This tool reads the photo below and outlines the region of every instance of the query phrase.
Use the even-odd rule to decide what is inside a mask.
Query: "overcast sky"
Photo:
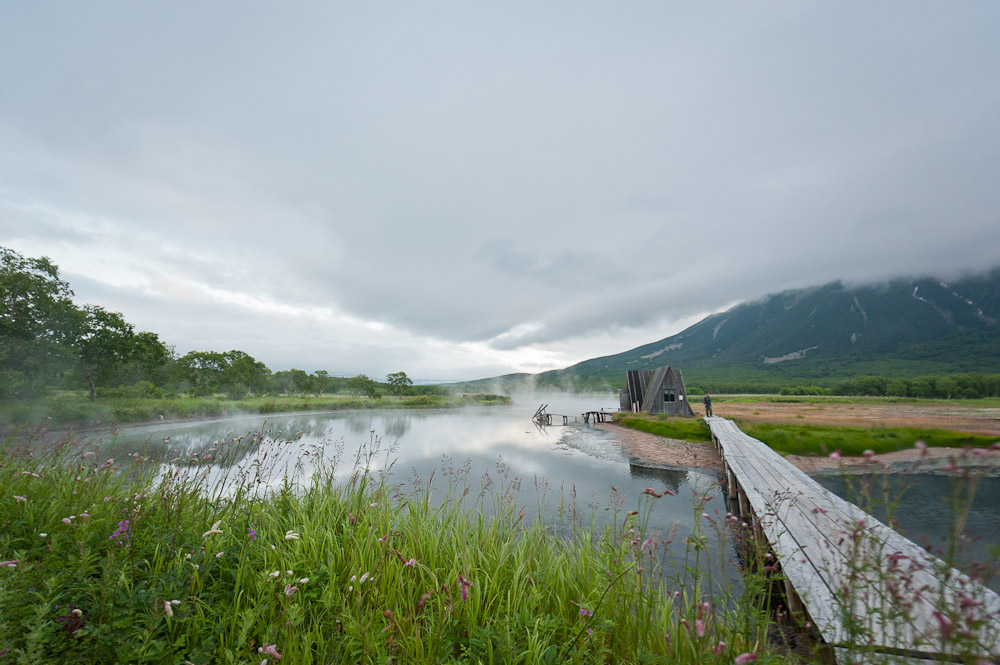
[[[0,5],[0,245],[57,262],[79,299],[121,312],[140,329],[155,331],[178,351],[242,349],[274,369],[295,368],[380,377],[399,369],[418,379],[463,379],[556,368],[660,339],[739,301],[840,278],[862,282],[903,274],[952,274],[1000,265],[1000,2],[808,2],[298,2],[171,2],[8,2]]]

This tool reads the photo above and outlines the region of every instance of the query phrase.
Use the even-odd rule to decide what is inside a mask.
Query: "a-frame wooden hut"
[[[681,371],[670,367],[661,367],[654,370],[627,370],[627,387],[620,391],[620,407],[622,411],[677,415],[694,416],[688,400]]]

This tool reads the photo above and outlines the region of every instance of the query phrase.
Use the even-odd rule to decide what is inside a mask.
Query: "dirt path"
[[[796,402],[744,404],[722,401],[716,404],[716,415],[751,422],[854,426],[917,427],[952,430],[1000,438],[1000,408],[973,408],[947,404],[885,404],[833,403],[813,404]],[[861,457],[832,459],[824,456],[787,456],[788,461],[804,471],[811,473],[839,468],[848,471],[874,463],[892,470],[900,470],[920,461],[921,468],[943,468],[954,464],[1000,468],[1000,450],[969,451],[953,448],[935,448],[922,451],[912,449],[877,455],[870,461]],[[595,425],[613,433],[622,449],[641,463],[722,469],[721,459],[711,444],[666,438],[614,424]]]
[[[694,442],[662,437],[615,424],[607,423],[593,426],[613,433],[622,449],[636,459],[640,464],[644,462],[656,465],[708,468],[722,471],[722,462],[713,445],[707,442]]]
[[[947,430],[1000,438],[1000,408],[974,407],[962,406],[961,400],[947,404],[938,402],[922,403],[838,403],[774,402],[748,403],[730,402],[721,398],[716,400],[714,415],[749,422],[780,423],[869,427],[877,426],[892,427],[912,427]]]

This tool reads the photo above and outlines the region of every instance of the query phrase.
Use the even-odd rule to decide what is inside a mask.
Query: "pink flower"
[[[468,589],[472,586],[472,583],[466,579],[460,574],[458,578],[461,585],[461,595],[463,601],[468,601],[469,597],[469,593]]]
[[[276,660],[281,660],[283,656],[277,652],[276,648],[276,644],[270,644],[270,645],[265,642],[263,647],[259,648],[258,652],[272,657]]]
[[[286,584],[284,590],[285,595],[290,598],[294,595],[298,588],[290,584]]]
[[[914,443],[914,447],[919,450],[926,450],[927,446],[925,442],[921,440],[918,440]]]
[[[407,561],[404,565],[412,567],[413,566],[415,566],[416,562],[416,558],[412,558]]]
[[[720,641],[716,646],[711,647],[711,651],[716,655],[720,655],[724,652],[726,644],[724,641]]]
[[[20,560],[9,560],[0,562],[0,567],[16,568]]]
[[[697,619],[695,623],[695,629],[696,635],[700,637],[704,636],[705,630],[704,622],[700,619]]]
[[[836,450],[831,453],[830,452],[829,458],[833,460],[836,460],[840,458],[841,454],[839,450]]]
[[[735,665],[744,665],[748,663],[752,662],[757,659],[757,654],[751,652],[747,652],[737,656],[734,660]]]
[[[26,502],[27,498],[26,496],[14,495],[15,500],[20,503],[22,503]]]

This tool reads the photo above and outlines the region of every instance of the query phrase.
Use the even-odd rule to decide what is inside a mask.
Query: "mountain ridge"
[[[567,368],[534,374],[515,374],[459,384],[473,388],[491,382],[503,384],[532,383],[544,387],[572,387],[611,388],[624,382],[624,371],[669,365],[683,369],[688,384],[754,380],[775,385],[807,381],[826,386],[848,377],[871,374],[894,377],[970,372],[1000,372],[1000,266],[987,272],[947,282],[934,277],[900,278],[881,283],[845,285],[843,280],[770,294],[711,315],[677,334],[618,353],[585,360]]]

